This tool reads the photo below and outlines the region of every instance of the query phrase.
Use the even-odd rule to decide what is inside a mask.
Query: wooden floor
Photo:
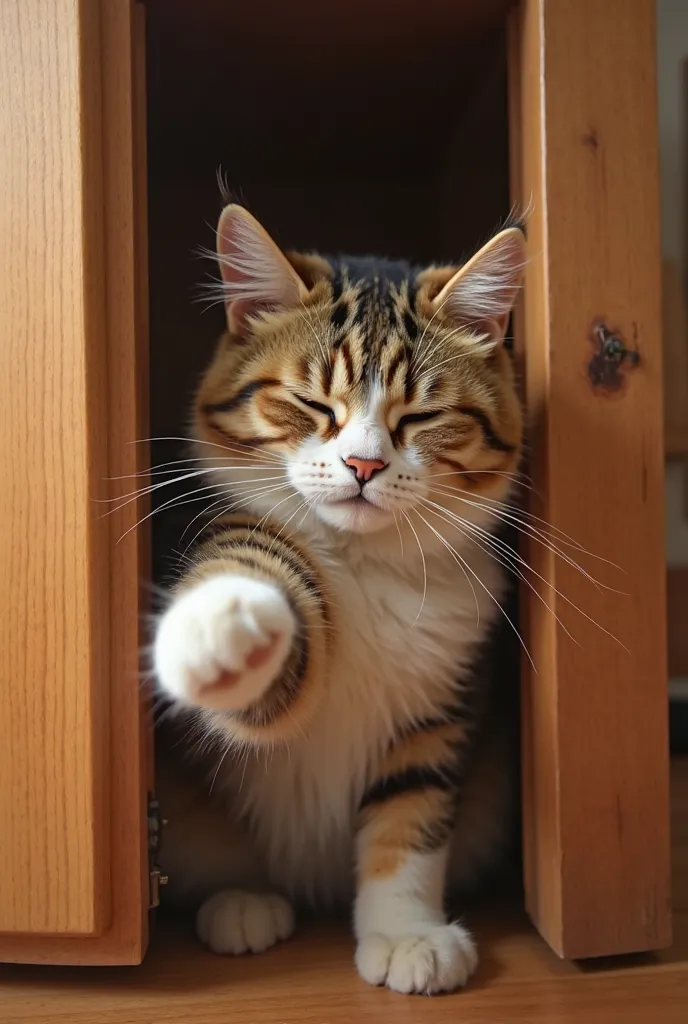
[[[584,1022],[590,1024],[688,1024],[688,758],[673,763],[675,944],[672,949],[657,956],[643,956],[579,965],[561,962],[547,949],[518,908],[473,912],[468,919],[480,942],[481,966],[467,991],[441,998],[406,997],[368,987],[356,977],[352,964],[352,943],[344,925],[306,925],[292,941],[255,958],[222,959],[200,949],[186,925],[160,922],[145,964],[140,968],[70,969],[0,966],[0,1020],[1,1024],[59,1022],[66,1024],[331,1024],[393,1024],[462,1021],[488,1024]]]

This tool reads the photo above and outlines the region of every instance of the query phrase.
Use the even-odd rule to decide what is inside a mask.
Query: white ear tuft
[[[234,333],[242,333],[246,328],[247,319],[266,309],[287,309],[297,307],[309,293],[306,286],[278,247],[256,219],[242,207],[230,204],[222,212],[217,229],[217,254],[222,277],[222,290],[225,302],[230,330]]]
[[[522,232],[517,228],[510,228],[501,232],[492,239],[455,274],[434,299],[433,306],[438,312],[441,307],[448,318],[475,330],[476,335],[489,336],[492,348],[503,340],[509,316],[521,286],[526,261],[525,240]]]

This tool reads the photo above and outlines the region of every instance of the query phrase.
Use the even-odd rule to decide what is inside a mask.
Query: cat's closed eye
[[[397,424],[397,430],[409,425],[416,423],[427,422],[440,416],[442,411],[440,410],[428,411],[408,414],[401,416]]]
[[[328,417],[333,426],[336,426],[336,415],[333,409],[325,404],[314,400],[304,398],[304,397],[295,394],[294,397],[305,406]]]

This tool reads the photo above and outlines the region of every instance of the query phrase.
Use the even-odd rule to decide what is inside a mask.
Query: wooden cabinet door
[[[131,963],[140,961],[145,947],[148,898],[146,826],[147,754],[141,711],[138,653],[142,643],[137,586],[146,573],[143,550],[134,536],[115,543],[138,518],[137,501],[106,517],[109,478],[138,473],[147,456],[134,441],[142,436],[144,374],[144,293],[136,269],[142,217],[135,204],[135,173],[141,174],[143,155],[136,147],[135,12],[128,0],[8,0],[0,5],[0,481],[0,700],[0,960],[62,963]]]
[[[515,198],[529,209],[529,264],[518,332],[525,379],[534,495],[532,511],[585,548],[624,570],[588,558],[558,535],[565,558],[553,556],[531,530],[527,558],[540,576],[532,581],[538,593],[524,592],[526,638],[536,668],[524,663],[524,828],[527,905],[533,920],[557,953],[576,958],[661,948],[670,942],[670,900],[664,522],[664,488],[657,120],[654,0],[521,0],[512,20],[510,53],[512,174]],[[583,562],[591,573],[616,590],[597,589],[571,566],[571,560]],[[571,642],[555,616],[569,625],[578,643]],[[583,609],[589,618],[576,614],[569,601]]]

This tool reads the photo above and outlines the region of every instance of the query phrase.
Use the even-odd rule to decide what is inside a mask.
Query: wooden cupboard
[[[597,588],[532,538],[526,553],[537,574],[521,595],[523,633],[537,670],[524,659],[522,675],[524,852],[526,903],[537,929],[562,957],[584,957],[660,948],[670,942],[660,272],[653,0],[444,0],[335,6],[258,0],[250,5],[209,0],[6,0],[0,7],[0,211],[0,423],[2,574],[0,585],[0,960],[62,963],[137,963],[146,950],[155,824],[150,721],[140,679],[150,565],[149,527],[132,529],[148,509],[137,500],[104,517],[111,482],[166,460],[168,441],[157,442],[152,457],[145,439],[178,436],[190,387],[211,349],[218,324],[193,304],[194,285],[203,274],[192,250],[210,242],[219,204],[215,175],[218,164],[281,239],[291,243],[442,259],[466,253],[489,234],[513,203],[529,210],[529,269],[514,333],[528,416],[532,512],[599,557],[594,574],[622,594]]]

